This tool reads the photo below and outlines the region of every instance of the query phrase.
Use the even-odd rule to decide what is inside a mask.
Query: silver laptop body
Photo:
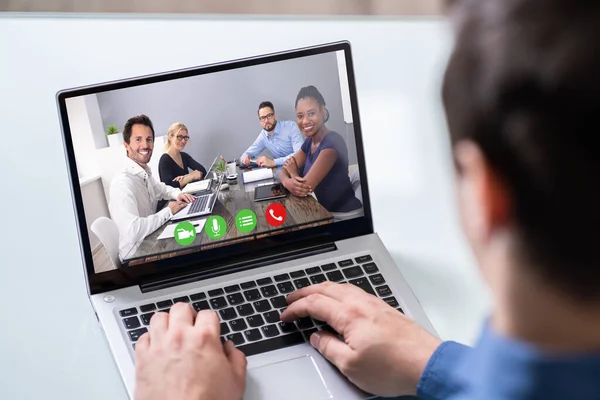
[[[223,340],[232,340],[248,356],[248,373],[245,400],[343,399],[348,400],[374,398],[370,394],[362,392],[346,379],[306,341],[313,329],[328,329],[310,318],[288,325],[277,320],[278,312],[286,306],[280,302],[290,291],[326,280],[351,283],[384,300],[391,306],[408,315],[432,334],[436,333],[407,283],[373,228],[350,43],[342,41],[182,70],[65,90],[57,93],[57,100],[86,276],[86,283],[90,300],[128,394],[132,399],[135,388],[134,343],[146,328],[153,311],[168,309],[173,302],[187,301],[196,309],[212,308],[220,314]],[[82,197],[72,136],[77,134],[69,124],[69,99],[115,90],[191,77],[210,76],[221,72],[260,66],[280,62],[311,61],[311,57],[332,60],[337,57],[339,73],[346,73],[353,122],[364,215],[353,219],[323,224],[318,223],[261,238],[259,234],[252,239],[198,251],[177,253],[172,251],[161,253],[145,262],[100,273],[95,272],[95,263],[86,214],[88,204]],[[259,104],[248,104],[254,108]]]
[[[171,218],[172,221],[179,221],[191,218],[211,214],[219,194],[224,176],[221,176],[216,185],[216,191],[209,194],[206,194],[196,197],[196,199],[174,215]]]

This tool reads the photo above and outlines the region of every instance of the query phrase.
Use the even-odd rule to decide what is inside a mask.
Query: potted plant
[[[123,135],[117,127],[116,125],[109,125],[107,128],[106,132],[105,132],[107,136],[109,146],[117,146],[122,145],[123,141]]]
[[[213,168],[213,170],[220,178],[220,176],[225,174],[227,167],[227,165],[224,159],[221,158],[215,165]]]

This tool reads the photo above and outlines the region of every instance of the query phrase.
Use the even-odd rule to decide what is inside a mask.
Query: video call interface
[[[322,226],[364,216],[351,105],[344,51],[334,51],[320,54],[97,93],[66,99],[66,105],[95,272],[100,273],[121,268],[127,268],[290,232]]]

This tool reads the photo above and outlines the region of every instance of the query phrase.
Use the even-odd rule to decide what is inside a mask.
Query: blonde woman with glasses
[[[190,155],[183,151],[190,138],[188,128],[182,123],[178,122],[171,125],[168,131],[165,145],[164,152],[159,161],[159,170],[160,180],[166,184],[176,188],[184,188],[188,183],[202,179],[206,174],[206,168],[192,158]]]

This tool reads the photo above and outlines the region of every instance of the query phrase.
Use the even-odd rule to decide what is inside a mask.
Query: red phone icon
[[[265,215],[267,223],[272,226],[278,226],[282,225],[285,221],[286,217],[286,211],[284,206],[278,203],[274,203],[269,206],[266,211]]]

